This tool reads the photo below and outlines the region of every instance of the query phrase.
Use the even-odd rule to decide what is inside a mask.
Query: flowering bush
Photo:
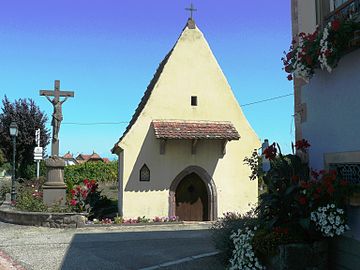
[[[112,224],[115,222],[111,219],[109,218],[105,218],[101,220],[100,223],[101,224]]]
[[[307,214],[321,206],[329,204],[333,204],[341,206],[346,203],[346,199],[351,193],[352,188],[348,181],[344,179],[338,177],[336,171],[327,171],[323,170],[319,172],[313,171],[311,172],[312,180],[310,181],[299,181],[300,188],[299,193],[297,199],[302,207],[307,210],[306,212]]]
[[[107,218],[100,219],[94,218],[92,219],[92,223],[90,220],[89,225],[90,223],[97,224],[132,224],[145,223],[149,223],[150,221],[155,222],[175,222],[179,221],[179,217],[175,216],[167,217],[156,217],[153,219],[146,218],[145,216],[141,217],[140,216],[136,218],[124,218],[118,215],[117,215],[113,218],[115,219]]]
[[[295,155],[284,155],[282,154],[278,145],[274,143],[263,152],[266,158],[270,159],[271,169],[263,175],[263,180],[267,187],[267,191],[259,196],[259,204],[256,211],[260,222],[271,231],[275,227],[283,226],[285,224],[299,224],[300,220],[303,216],[303,210],[296,199],[299,193],[300,188],[299,183],[299,179],[308,179],[308,168],[307,164],[303,164],[300,158]],[[267,152],[276,153],[271,155],[266,155]]]
[[[360,24],[355,22],[351,20],[341,20],[335,19],[327,24],[324,29],[320,41],[319,45],[320,49],[318,59],[321,68],[330,72],[335,68],[338,62],[343,55],[345,51],[349,48],[349,43],[353,36],[355,30],[360,29]]]
[[[299,235],[298,231],[293,229],[286,226],[281,227],[275,227],[271,230],[266,230],[268,229],[263,228],[258,229],[255,233],[252,243],[253,248],[260,259],[262,259],[267,256],[271,256],[276,255],[278,246],[287,244],[292,243],[298,243],[305,242],[300,233]]]
[[[335,235],[339,236],[349,229],[348,225],[345,222],[345,214],[344,210],[340,208],[336,208],[335,204],[329,204],[323,207],[320,207],[315,211],[311,213],[311,220],[315,225],[317,230],[321,232],[323,236],[328,237],[334,237]]]
[[[41,189],[41,182],[36,180],[37,179],[34,179],[30,180],[25,180],[18,188],[18,192],[14,206],[18,209],[22,211],[39,212],[44,212],[48,210],[48,207],[44,204],[43,199],[43,193]]]
[[[70,199],[69,203],[73,210],[77,212],[90,212],[96,203],[100,198],[100,192],[96,189],[98,189],[98,185],[95,180],[91,180],[85,179],[82,185],[78,185],[74,187],[74,188],[70,190]]]
[[[252,240],[254,236],[254,231],[256,231],[256,227],[252,230],[247,227],[243,230],[239,229],[235,232],[230,237],[233,242],[235,247],[233,251],[233,256],[230,260],[230,265],[229,270],[247,269],[266,269],[261,264],[255,254],[252,244]]]
[[[20,210],[22,211],[39,212],[44,212],[48,210],[47,206],[44,204],[42,196],[42,192],[37,190],[33,187],[31,187],[21,186],[18,191],[16,202],[14,202],[15,207]]]
[[[247,227],[253,227],[256,222],[253,210],[243,215],[239,213],[234,212],[230,212],[224,213],[224,216],[220,218],[215,222],[213,224],[211,228],[212,234],[212,239],[214,243],[216,248],[221,252],[219,257],[223,262],[224,264],[228,264],[231,257],[232,257],[234,248],[235,248],[233,241],[230,237],[233,233],[239,229],[244,229]]]
[[[267,191],[259,196],[259,203],[250,222],[241,220],[241,216],[232,215],[224,216],[230,220],[234,217],[239,218],[236,230],[229,226],[218,226],[219,232],[214,236],[224,236],[230,227],[234,230],[231,235],[232,245],[232,256],[230,260],[230,269],[263,269],[264,262],[269,263],[266,259],[276,254],[279,250],[278,246],[296,243],[313,243],[324,238],[342,234],[348,228],[345,222],[345,212],[341,208],[346,203],[346,199],[351,193],[352,188],[348,182],[337,175],[335,171],[310,171],[308,164],[304,162],[296,155],[282,155],[279,145],[273,142],[263,153],[265,157],[270,160],[270,170],[262,173],[263,179],[267,187]],[[295,146],[298,152],[306,153],[311,144],[305,140],[296,142]],[[261,175],[254,171],[250,177],[251,181],[254,175]],[[250,166],[254,170],[259,170],[260,166]],[[258,227],[257,231],[248,228]],[[218,220],[218,224],[223,225]]]
[[[349,18],[341,19],[342,20],[336,19],[328,23],[324,28],[322,32],[318,32],[318,28],[314,33],[309,34],[301,33],[298,36],[298,43],[294,39],[288,53],[284,52],[285,56],[282,59],[285,72],[289,73],[288,78],[290,81],[294,77],[298,77],[308,81],[314,73],[315,69],[320,68],[329,72],[331,72],[336,66],[341,57],[344,55],[349,48],[350,44],[350,40],[354,37],[354,32],[360,29],[360,24]]]

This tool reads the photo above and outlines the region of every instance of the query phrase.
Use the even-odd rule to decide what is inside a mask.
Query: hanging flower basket
[[[359,47],[359,42],[354,42],[360,29],[360,22],[353,19],[340,20],[336,19],[327,24],[321,32],[318,28],[314,33],[309,34],[301,33],[298,36],[298,41],[293,40],[288,53],[284,52],[285,56],[282,59],[285,72],[289,73],[288,80],[292,80],[294,77],[301,78],[307,82],[309,81],[315,72],[315,70],[320,68],[329,72],[330,73],[337,65],[342,56],[350,51],[355,47]]]

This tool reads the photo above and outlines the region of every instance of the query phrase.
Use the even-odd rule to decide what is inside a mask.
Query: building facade
[[[257,200],[258,192],[257,181],[249,181],[250,169],[243,161],[246,156],[250,156],[253,150],[260,147],[259,139],[245,118],[238,103],[207,42],[193,20],[189,19],[177,42],[159,66],[126,130],[114,147],[112,151],[119,156],[119,208],[120,214],[127,217],[148,216],[178,216],[183,220],[213,220],[229,211],[246,212]]]
[[[309,141],[311,145],[308,155],[309,162],[311,169],[334,169],[342,177],[354,183],[360,183],[360,141],[359,137],[360,129],[360,72],[360,31],[355,30],[348,43],[346,51],[342,52],[340,60],[334,68],[322,70],[319,67],[308,81],[298,78],[294,79],[295,108],[296,140],[305,139]],[[331,27],[335,31],[340,28],[340,24],[349,19],[360,29],[360,0],[292,0],[292,25],[293,37],[296,41],[301,32],[312,33],[317,29],[321,32],[326,27]],[[351,231],[347,232],[345,236],[333,241],[331,251],[332,269],[358,269],[360,261],[360,206],[349,204],[347,210]],[[326,54],[338,53],[335,51],[330,51]],[[341,38],[337,42],[344,42]],[[323,42],[321,46],[327,46]]]

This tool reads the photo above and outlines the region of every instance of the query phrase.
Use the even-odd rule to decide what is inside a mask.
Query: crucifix
[[[186,10],[190,11],[190,18],[193,19],[193,12],[196,11],[197,11],[197,8],[196,10],[191,2],[190,8],[186,8]]]
[[[55,80],[54,90],[40,90],[40,96],[44,96],[51,102],[53,106],[52,123],[51,123],[53,128],[52,141],[51,155],[54,157],[55,156],[59,156],[59,137],[58,135],[60,128],[61,121],[63,120],[62,109],[62,104],[66,101],[68,97],[74,97],[74,92],[72,91],[60,91],[60,80]],[[60,97],[64,97],[64,99],[60,101]],[[49,97],[51,96],[55,97],[52,99]]]

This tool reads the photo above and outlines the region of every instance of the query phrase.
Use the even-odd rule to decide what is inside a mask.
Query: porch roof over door
[[[239,140],[240,136],[238,132],[232,123],[227,121],[222,122],[214,121],[195,121],[173,120],[153,120],[152,125],[154,129],[156,139],[187,139],[191,140],[202,139],[211,139],[228,140],[226,141],[235,140]]]

